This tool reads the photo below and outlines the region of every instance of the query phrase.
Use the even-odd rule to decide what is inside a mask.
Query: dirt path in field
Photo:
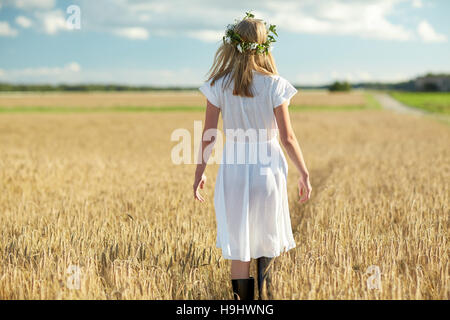
[[[408,106],[391,97],[390,95],[383,93],[375,93],[374,96],[376,100],[380,103],[383,108],[389,110],[393,111],[397,113],[420,115],[423,115],[428,113],[428,112],[414,108]]]

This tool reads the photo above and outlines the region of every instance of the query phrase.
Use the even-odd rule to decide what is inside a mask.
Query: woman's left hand
[[[200,201],[200,202],[204,202],[205,201],[203,197],[201,196],[199,192],[199,188],[202,189],[204,188],[204,185],[206,181],[206,177],[203,173],[202,176],[198,178],[196,176],[193,187],[194,194],[194,198]]]

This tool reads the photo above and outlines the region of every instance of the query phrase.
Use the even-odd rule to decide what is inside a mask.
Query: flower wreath
[[[263,23],[266,25],[267,35],[267,41],[261,44],[254,42],[248,42],[244,41],[240,35],[234,30],[237,24],[243,20],[250,18],[254,18],[253,14],[249,12],[246,12],[246,16],[240,21],[236,20],[235,24],[228,24],[223,40],[224,44],[229,44],[235,46],[240,53],[248,52],[254,50],[256,54],[266,54],[271,51],[273,47],[272,43],[276,42],[275,37],[269,33],[273,33],[276,36],[278,36],[276,29],[276,25],[270,24],[268,28],[266,22]]]

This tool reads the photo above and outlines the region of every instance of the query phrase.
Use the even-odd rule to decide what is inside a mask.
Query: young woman
[[[287,171],[287,163],[278,141],[278,135],[287,153],[299,172],[299,192],[301,204],[309,199],[312,191],[308,173],[302,153],[291,125],[288,109],[290,98],[298,92],[288,81],[278,75],[274,60],[270,52],[270,44],[274,42],[275,26],[266,27],[265,23],[249,13],[243,20],[228,26],[223,43],[216,53],[208,80],[199,89],[207,97],[207,104],[201,150],[210,150],[218,135],[211,135],[211,130],[217,130],[218,119],[221,112],[226,139],[215,187],[214,202],[217,224],[217,237],[216,246],[221,249],[225,259],[231,260],[231,272],[232,286],[235,299],[248,300],[254,299],[254,279],[249,276],[250,259],[257,259],[259,298],[266,292],[271,296],[269,285],[270,277],[269,268],[273,258],[295,246],[290,220],[286,185]],[[196,169],[193,187],[195,199],[204,202],[198,189],[203,189],[206,179],[204,173],[210,152],[206,151]]]

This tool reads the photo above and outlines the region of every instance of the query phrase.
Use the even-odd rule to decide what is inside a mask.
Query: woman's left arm
[[[193,187],[194,194],[194,198],[200,201],[200,202],[204,202],[204,198],[199,194],[199,188],[202,190],[206,181],[206,177],[204,174],[205,169],[212,150],[212,148],[207,148],[211,143],[215,143],[215,135],[207,135],[212,137],[209,140],[204,137],[206,132],[211,129],[217,130],[218,121],[220,112],[220,108],[214,105],[207,99],[207,105],[205,117],[205,123],[202,135],[201,147],[199,157],[201,157],[201,161],[197,165],[195,173],[195,177]],[[206,153],[202,152],[207,149]]]

